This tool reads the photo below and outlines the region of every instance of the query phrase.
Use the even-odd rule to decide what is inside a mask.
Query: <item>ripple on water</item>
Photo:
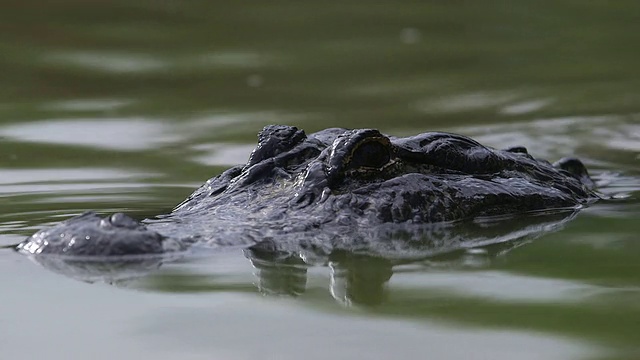
[[[170,308],[156,314],[146,313],[143,324],[136,333],[154,344],[159,344],[162,351],[181,353],[187,350],[233,358],[260,358],[264,353],[264,332],[280,335],[269,338],[270,354],[276,358],[299,359],[303,353],[305,359],[388,359],[398,358],[415,359],[424,358],[426,354],[435,359],[574,359],[602,353],[601,349],[581,342],[560,337],[524,331],[481,330],[458,328],[433,321],[408,323],[404,321],[337,314],[309,312],[288,302],[263,302],[258,305],[255,301],[237,298],[214,306],[206,305],[189,308]],[[236,320],[240,310],[244,319],[251,319],[251,326]],[[211,325],[222,322],[224,327]]]
[[[611,290],[597,286],[575,281],[528,276],[496,271],[478,271],[474,272],[458,271],[435,271],[431,272],[404,273],[398,278],[400,287],[410,285],[418,286],[422,289],[440,290],[445,293],[452,295],[486,299],[508,303],[571,303],[586,300],[593,296],[605,293]]]
[[[45,219],[53,219],[58,221],[72,215],[76,215],[95,207],[100,203],[105,204],[117,204],[116,208],[111,211],[122,211],[125,204],[153,201],[147,190],[153,186],[148,183],[149,178],[159,177],[159,174],[139,171],[129,171],[106,168],[56,168],[44,169],[1,169],[2,176],[0,180],[0,199],[4,200],[0,205],[0,223],[5,227],[0,227],[0,232],[11,232],[11,229],[21,229],[25,226],[19,226],[23,219],[40,219],[35,222],[41,222]],[[78,204],[76,205],[61,205],[63,204]]]
[[[191,65],[196,65],[226,69],[231,68],[260,68],[278,64],[283,64],[283,60],[281,56],[274,56],[252,51],[218,51],[195,56],[192,61],[187,61]]]
[[[142,187],[148,185],[140,183],[134,183],[146,178],[159,176],[157,174],[126,171],[114,169],[98,168],[84,168],[80,169],[68,168],[52,168],[50,169],[2,169],[2,178],[0,178],[0,195],[8,196],[25,194],[48,193],[61,195],[76,192],[80,193],[89,190],[99,191],[104,189]],[[34,199],[30,202],[38,202],[42,199]]]
[[[285,64],[283,57],[249,50],[230,50],[224,51],[209,52],[178,56],[174,55],[169,56],[158,54],[106,51],[77,51],[57,52],[48,54],[43,58],[44,62],[60,66],[73,66],[98,71],[121,74],[150,73],[164,71],[168,69],[177,70],[183,69],[193,71],[202,68],[222,69],[247,68],[255,69]]]
[[[152,72],[163,70],[168,64],[149,54],[136,54],[128,52],[124,53],[100,51],[68,51],[48,54],[44,59],[45,62],[66,66],[71,65],[99,71],[118,73],[129,73]]]
[[[254,148],[254,145],[227,143],[214,143],[212,144],[206,144],[194,145],[193,149],[204,154],[203,155],[194,157],[193,160],[204,165],[223,166],[232,166],[245,163]]]
[[[431,98],[415,102],[412,107],[421,112],[429,114],[454,113],[464,111],[470,111],[501,106],[507,106],[518,100],[522,96],[513,92],[480,92],[464,94],[458,94],[450,96],[433,99]],[[546,104],[542,104],[544,107]]]
[[[45,103],[40,107],[44,110],[51,111],[68,111],[79,112],[110,111],[120,109],[133,103],[133,100],[121,99],[111,99],[107,98],[103,99],[95,98],[97,99],[81,99],[56,101]]]
[[[58,182],[75,182],[98,181],[103,181],[107,182],[115,180],[125,180],[151,176],[153,174],[138,172],[124,171],[115,169],[99,168],[84,168],[80,169],[72,168],[53,168],[49,169],[43,168],[37,169],[2,169],[2,176],[0,179],[0,190],[3,186],[12,185],[21,185],[25,186],[25,191],[31,188],[31,184]],[[0,191],[7,193],[9,191]]]
[[[582,116],[542,119],[533,121],[489,124],[478,126],[466,126],[449,129],[452,131],[465,134],[473,137],[481,143],[500,148],[517,145],[522,145],[528,148],[535,157],[546,158],[551,160],[566,156],[580,156],[587,164],[603,166],[612,169],[619,169],[621,164],[604,164],[598,159],[600,154],[617,150],[629,152],[640,152],[640,127],[629,124],[628,116],[606,115],[608,116]],[[591,159],[584,156],[594,156]]]
[[[19,141],[71,145],[126,151],[146,150],[158,147],[162,144],[176,142],[177,138],[170,130],[170,125],[163,122],[150,120],[142,118],[88,118],[84,119],[57,119],[10,125],[0,128],[0,136]]]
[[[600,136],[608,148],[615,149],[624,150],[637,152],[637,159],[640,159],[640,124],[625,124],[618,127],[602,127],[594,129],[594,134]]]

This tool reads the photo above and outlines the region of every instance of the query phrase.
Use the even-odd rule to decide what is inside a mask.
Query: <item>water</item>
[[[168,211],[206,179],[233,164],[245,162],[262,125],[280,123],[296,125],[310,132],[329,126],[374,127],[396,136],[445,129],[469,135],[497,148],[524,144],[533,155],[553,160],[570,154],[582,158],[603,187],[602,191],[619,199],[595,204],[567,222],[507,252],[469,251],[390,266],[385,260],[356,257],[312,267],[251,261],[241,251],[233,250],[165,265],[145,277],[90,283],[52,272],[9,250],[0,250],[0,359],[124,358],[187,359],[407,358],[466,359],[630,359],[640,357],[640,224],[640,136],[639,3],[632,1],[602,2],[552,1],[470,2],[285,2],[115,2],[4,3],[0,21],[0,65],[3,70],[0,89],[0,245],[15,244],[41,227],[91,209],[104,213],[123,211],[141,219]]]

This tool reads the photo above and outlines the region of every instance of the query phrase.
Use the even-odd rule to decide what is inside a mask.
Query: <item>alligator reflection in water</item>
[[[491,261],[497,257],[505,254],[510,250],[527,243],[547,233],[559,230],[576,216],[577,212],[563,212],[565,213],[546,214],[532,217],[480,223],[470,223],[440,231],[439,237],[429,236],[408,239],[404,233],[384,240],[388,243],[396,243],[397,246],[383,255],[379,253],[375,255],[345,251],[336,251],[328,255],[320,264],[327,264],[331,270],[331,278],[330,291],[335,300],[344,304],[374,305],[383,302],[386,294],[385,285],[391,279],[395,266],[417,262],[424,263],[425,260],[442,265],[446,264],[452,267],[482,267],[490,265]],[[260,253],[251,249],[244,252],[258,271],[260,293],[271,295],[284,295],[297,296],[304,292],[307,279],[307,269],[310,263],[319,263],[320,259],[304,262],[313,254],[300,254],[292,253],[275,255],[271,252]],[[452,243],[456,244],[455,248],[449,247]]]
[[[311,266],[328,266],[331,274],[330,293],[337,301],[344,304],[374,305],[384,301],[386,294],[385,286],[392,276],[395,266],[412,263],[430,262],[455,267],[481,267],[489,265],[493,259],[515,248],[547,233],[559,230],[576,215],[577,211],[566,211],[526,217],[458,223],[454,226],[427,227],[422,226],[422,231],[407,232],[405,226],[404,231],[388,232],[371,243],[386,245],[373,251],[353,251],[337,250],[330,253],[316,252],[309,249],[293,251],[265,251],[259,247],[247,248],[242,250],[255,269],[254,274],[258,277],[257,290],[264,295],[299,296],[307,292],[308,271]],[[199,251],[172,256],[122,257],[97,260],[44,254],[30,256],[35,261],[55,272],[78,280],[90,282],[104,282],[119,286],[144,288],[156,291],[182,291],[186,292],[203,291],[201,283],[189,285],[190,275],[180,276],[179,290],[164,281],[171,277],[157,270],[164,264],[169,266],[177,261],[186,261],[202,258],[203,254]],[[247,286],[241,286],[236,289],[207,281],[206,291],[246,291]],[[320,234],[297,234],[295,239],[270,239],[279,243],[300,243],[303,237],[316,236]],[[372,233],[362,233],[364,238]]]

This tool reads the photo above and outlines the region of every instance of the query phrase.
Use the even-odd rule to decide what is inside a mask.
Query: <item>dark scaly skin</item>
[[[278,239],[285,238],[296,246],[348,249],[377,241],[373,239],[362,240],[364,233],[375,237],[393,231],[424,234],[426,227],[461,220],[500,216],[514,216],[542,211],[550,212],[578,208],[599,199],[586,169],[578,159],[566,158],[554,164],[533,158],[523,146],[500,150],[486,147],[467,137],[450,133],[430,132],[404,138],[389,137],[371,129],[328,129],[306,136],[302,130],[287,126],[267,126],[259,135],[259,142],[246,165],[236,166],[209,180],[169,214],[140,223],[120,213],[103,219],[94,213],[87,213],[36,233],[18,246],[21,251],[32,254],[60,254],[74,256],[98,256],[156,254],[185,250],[193,245],[278,247]],[[312,239],[295,234],[315,234]]]

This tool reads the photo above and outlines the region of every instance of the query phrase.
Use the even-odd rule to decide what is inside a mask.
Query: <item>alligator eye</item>
[[[337,184],[345,177],[350,170],[365,170],[364,173],[369,173],[369,170],[381,169],[391,161],[393,147],[389,139],[376,130],[372,129],[346,131],[338,136],[332,143],[326,168],[328,181],[330,186]]]
[[[504,151],[514,153],[528,154],[528,153],[527,149],[523,146],[514,146],[504,149]]]
[[[390,154],[388,144],[388,140],[385,138],[376,138],[370,139],[359,144],[352,151],[348,167],[352,169],[365,167],[372,168],[381,168],[390,161]]]

